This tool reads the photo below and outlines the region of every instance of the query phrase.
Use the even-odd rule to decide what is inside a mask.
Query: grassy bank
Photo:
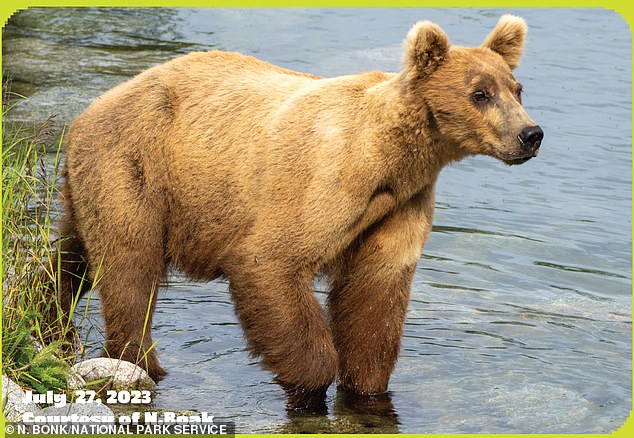
[[[45,324],[44,315],[52,315],[55,319],[57,307],[43,273],[53,271],[53,263],[57,263],[55,252],[56,242],[52,222],[56,216],[54,209],[58,195],[57,184],[60,161],[61,137],[55,134],[55,121],[53,116],[39,127],[16,126],[7,121],[7,116],[16,100],[3,95],[2,114],[2,296],[2,372],[23,387],[43,392],[49,389],[61,390],[66,389],[66,374],[73,359],[63,352],[69,350],[63,341],[56,341],[47,345],[44,341],[50,337],[49,324]],[[32,340],[38,341],[44,348],[38,351]]]

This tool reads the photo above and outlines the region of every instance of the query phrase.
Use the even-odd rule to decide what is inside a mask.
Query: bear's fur
[[[473,154],[487,154],[514,165],[535,156],[539,143],[529,147],[517,137],[524,128],[535,125],[520,105],[520,87],[510,70],[518,65],[527,26],[521,18],[504,15],[480,48],[453,47],[439,26],[425,21],[414,25],[404,43],[403,70],[398,73],[373,72],[327,79],[290,71],[241,54],[220,52],[192,53],[150,69],[97,98],[74,122],[67,135],[65,173],[61,305],[66,308],[82,292],[76,277],[85,272],[97,281],[106,333],[105,353],[141,364],[155,380],[166,374],[157,361],[150,331],[157,290],[170,264],[196,279],[209,280],[225,275],[250,349],[287,392],[292,408],[319,403],[336,376],[340,387],[363,395],[385,392],[397,358],[415,267],[432,226],[435,182],[444,165]],[[326,313],[312,294],[312,280],[322,273],[332,284]]]

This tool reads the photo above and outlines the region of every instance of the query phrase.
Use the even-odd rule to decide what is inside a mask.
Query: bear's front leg
[[[339,355],[338,384],[340,388],[360,394],[378,394],[386,392],[389,379],[397,360],[409,299],[411,284],[418,259],[430,230],[433,212],[433,196],[431,196],[431,206],[422,199],[410,202],[406,207],[395,212],[365,232],[348,249],[339,265],[333,269],[333,286],[328,303],[335,346]]]
[[[275,380],[287,392],[287,406],[289,410],[307,412],[322,412],[326,409],[325,402],[326,390],[335,379],[337,364],[337,354],[333,344],[331,331],[324,317],[324,312],[312,292],[312,274],[308,272],[298,272],[295,267],[281,265],[262,256],[258,261],[253,258],[236,263],[227,271],[230,281],[236,312],[246,336],[251,353],[262,358],[262,366],[276,374]]]

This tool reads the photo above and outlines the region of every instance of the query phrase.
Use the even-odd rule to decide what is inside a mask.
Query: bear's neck
[[[464,158],[468,155],[463,149],[444,138],[438,130],[432,114],[421,95],[421,104],[414,108],[405,102],[402,85],[396,75],[390,79],[368,89],[365,97],[367,105],[362,105],[368,116],[360,119],[368,121],[363,131],[364,143],[373,145],[376,156],[384,160],[384,169],[391,169],[391,175],[384,175],[390,179],[389,185],[399,187],[403,197],[412,196],[427,187],[433,187],[441,171],[446,165]]]

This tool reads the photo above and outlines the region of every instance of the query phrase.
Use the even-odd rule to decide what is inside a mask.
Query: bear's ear
[[[403,43],[404,47],[403,64],[406,73],[414,77],[424,77],[434,72],[444,61],[449,48],[449,41],[447,36],[439,26],[428,21],[420,21],[415,24],[408,33]]]
[[[492,32],[487,37],[481,47],[487,48],[501,55],[511,69],[515,69],[519,65],[523,46],[527,31],[527,25],[523,18],[511,15],[503,15],[500,19]]]

